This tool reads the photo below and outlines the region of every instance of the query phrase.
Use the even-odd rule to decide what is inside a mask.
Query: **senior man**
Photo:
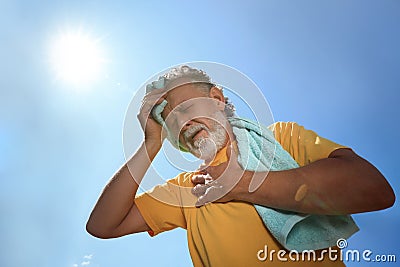
[[[300,166],[286,170],[270,171],[245,171],[238,162],[237,140],[227,117],[233,106],[228,105],[221,89],[213,84],[205,72],[186,66],[179,66],[163,76],[164,83],[161,87],[146,94],[143,100],[138,118],[144,132],[144,139],[138,150],[116,173],[105,187],[87,222],[87,231],[98,238],[111,238],[146,231],[152,236],[179,226],[187,230],[188,246],[194,266],[302,266],[344,266],[340,260],[331,260],[328,255],[319,253],[315,261],[297,261],[287,256],[280,260],[268,257],[261,260],[256,254],[267,245],[269,251],[285,249],[266,227],[255,208],[255,204],[276,209],[308,214],[332,215],[357,213],[384,209],[393,205],[395,197],[392,189],[386,180],[376,168],[349,148],[336,144],[293,122],[279,122],[269,126],[274,137]],[[178,148],[186,150],[205,161],[205,165],[195,172],[185,172],[163,184],[135,197],[139,184],[162,145],[166,136]],[[183,204],[182,191],[174,187],[190,188],[195,197],[196,207]],[[164,104],[160,115],[164,123],[157,121],[152,113],[155,107]],[[249,192],[249,186],[255,177],[262,182],[255,191]],[[153,195],[176,199],[175,205],[163,200]]]

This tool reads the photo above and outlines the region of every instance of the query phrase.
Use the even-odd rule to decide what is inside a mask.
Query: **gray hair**
[[[204,89],[204,93],[209,93],[210,89],[214,87],[218,88],[223,94],[223,87],[216,84],[212,82],[211,78],[209,77],[207,73],[202,70],[198,69],[186,65],[183,65],[173,68],[158,79],[164,79],[165,87],[168,87],[168,85],[180,79],[186,79],[196,82],[194,83],[199,83],[199,88]],[[235,113],[236,109],[232,102],[230,101],[228,97],[224,97],[225,101],[225,113],[227,117],[235,117],[236,115]]]

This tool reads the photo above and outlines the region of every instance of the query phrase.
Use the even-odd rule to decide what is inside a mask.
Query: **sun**
[[[77,31],[75,32],[67,32],[60,34],[54,40],[51,45],[50,54],[50,58],[51,64],[56,74],[58,80],[77,85],[82,85],[90,83],[98,79],[101,73],[102,68],[105,61],[104,60],[99,42],[99,39],[95,39],[86,34],[81,31]]]

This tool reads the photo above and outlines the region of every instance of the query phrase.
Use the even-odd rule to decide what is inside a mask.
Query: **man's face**
[[[180,141],[183,145],[187,147],[192,154],[202,159],[208,160],[213,158],[217,152],[226,145],[227,139],[227,133],[225,129],[228,125],[226,118],[223,111],[223,104],[220,99],[223,95],[219,92],[213,92],[221,95],[213,98],[213,94],[208,94],[199,88],[200,84],[185,84],[168,92],[166,99],[168,103],[162,114],[167,126],[174,138]]]

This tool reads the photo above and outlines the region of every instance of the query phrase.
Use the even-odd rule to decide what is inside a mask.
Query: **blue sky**
[[[349,146],[380,169],[397,192],[399,187],[397,164],[398,152],[398,117],[400,53],[400,1],[367,1],[145,1],[141,3],[126,1],[4,1],[0,5],[0,176],[2,180],[0,200],[2,246],[0,252],[1,266],[143,266],[191,266],[184,230],[178,229],[151,239],[147,234],[133,235],[113,240],[99,240],[85,233],[86,220],[99,194],[109,178],[124,162],[122,135],[125,112],[136,90],[152,75],[170,66],[184,62],[202,60],[219,62],[236,68],[250,77],[260,88],[269,102],[275,120],[295,121],[338,143]],[[49,48],[54,36],[65,31],[78,29],[96,39],[105,59],[101,75],[92,83],[84,85],[70,84],[57,78],[49,61]],[[348,241],[351,249],[370,249],[377,254],[395,254],[400,257],[397,227],[400,223],[400,211],[397,202],[395,206],[385,211],[354,215],[361,231]],[[379,266],[375,264],[348,263],[348,266]]]

